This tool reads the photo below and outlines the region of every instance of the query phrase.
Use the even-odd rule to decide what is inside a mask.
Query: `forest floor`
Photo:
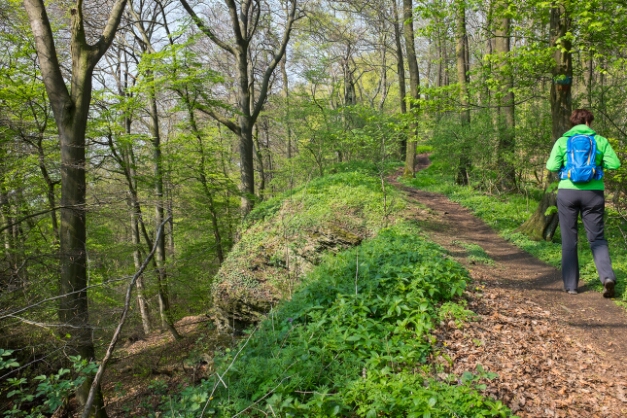
[[[488,383],[487,393],[503,401],[520,417],[627,417],[627,365],[624,361],[627,355],[627,316],[624,310],[597,292],[580,287],[578,296],[564,293],[560,271],[538,260],[506,241],[467,209],[441,195],[404,186],[392,179],[393,184],[406,193],[408,198],[416,203],[414,217],[429,238],[445,248],[451,256],[466,267],[474,281],[468,292],[468,308],[477,314],[474,321],[459,329],[453,323],[441,324],[437,332],[441,352],[434,360],[446,366],[447,370],[458,374],[475,370],[477,364],[500,377]],[[484,260],[472,256],[477,245],[488,255]],[[426,168],[430,161],[423,155],[418,158],[418,169]]]
[[[441,365],[444,372],[460,375],[466,371],[475,372],[478,365],[499,377],[487,382],[486,394],[502,400],[521,418],[554,417],[627,417],[627,401],[627,316],[624,310],[598,293],[583,287],[577,296],[563,293],[560,271],[538,260],[506,241],[467,209],[439,194],[413,189],[390,179],[391,183],[405,193],[412,204],[411,215],[429,238],[446,249],[452,257],[468,269],[473,280],[466,293],[467,308],[477,314],[461,327],[454,321],[440,324],[437,330],[438,348],[431,361]],[[233,338],[215,333],[205,316],[185,318],[176,324],[184,339],[175,342],[168,334],[153,334],[142,340],[129,342],[117,353],[115,366],[107,374],[104,385],[109,417],[146,416],[173,393],[208,376],[213,370],[213,353],[234,343]],[[429,163],[427,156],[420,156],[418,169],[425,168]],[[476,257],[478,246],[486,257]]]
[[[231,336],[215,332],[212,321],[204,315],[186,317],[176,322],[175,326],[182,338],[176,341],[169,332],[156,331],[142,338],[128,340],[116,353],[103,381],[103,390],[107,402],[106,407],[109,418],[139,417],[148,416],[149,412],[156,411],[158,406],[164,403],[167,394],[178,393],[186,386],[199,383],[201,379],[206,378],[213,372],[213,358],[216,351],[232,346],[236,342]]]

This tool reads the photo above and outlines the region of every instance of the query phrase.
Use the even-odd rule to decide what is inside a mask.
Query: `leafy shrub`
[[[11,409],[6,410],[3,415],[7,417],[14,417],[37,418],[53,413],[63,406],[67,404],[71,396],[85,381],[88,377],[94,375],[98,367],[95,363],[82,359],[78,356],[69,356],[72,363],[72,369],[62,368],[52,375],[41,375],[34,377],[30,383],[26,377],[6,378],[6,385],[0,388],[0,393],[7,392],[6,397],[12,401]],[[0,349],[0,370],[19,367],[19,363],[11,359],[12,351]],[[36,383],[36,388],[33,388]]]

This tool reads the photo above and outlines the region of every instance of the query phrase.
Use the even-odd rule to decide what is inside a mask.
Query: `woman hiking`
[[[594,117],[590,111],[585,109],[575,109],[569,118],[573,127],[555,142],[546,166],[549,171],[559,172],[560,178],[557,196],[558,214],[562,240],[562,275],[565,291],[569,294],[577,294],[579,271],[577,248],[578,236],[578,217],[580,212],[599,277],[604,289],[603,296],[607,298],[614,297],[616,277],[611,265],[607,241],[604,236],[604,193],[603,170],[612,170],[620,167],[620,161],[606,138],[599,135],[591,128]]]

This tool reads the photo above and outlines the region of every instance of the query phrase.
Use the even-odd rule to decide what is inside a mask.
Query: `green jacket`
[[[566,150],[568,138],[577,134],[594,135],[597,144],[596,165],[601,167],[605,170],[613,170],[619,168],[621,164],[615,152],[612,148],[607,139],[599,135],[584,123],[583,125],[576,125],[556,141],[546,164],[546,168],[550,171],[555,172],[559,171],[567,162]],[[560,180],[558,188],[563,189],[592,190],[604,190],[604,184],[603,179],[597,180],[594,179],[586,183],[580,183],[576,184],[567,178],[566,180]]]

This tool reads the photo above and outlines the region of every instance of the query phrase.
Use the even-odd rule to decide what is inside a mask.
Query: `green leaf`
[[[544,214],[544,216],[549,216],[557,213],[558,211],[558,210],[557,206],[552,205],[554,206],[549,206],[546,210]]]

